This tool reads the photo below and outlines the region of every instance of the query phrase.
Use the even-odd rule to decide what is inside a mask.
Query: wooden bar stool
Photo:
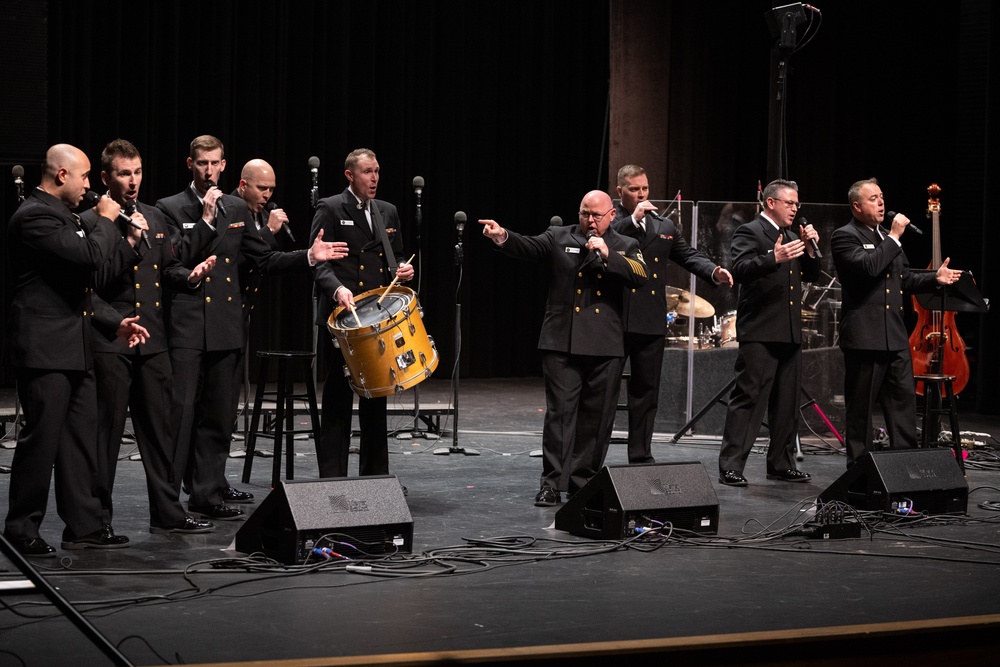
[[[257,437],[273,437],[274,449],[271,486],[276,487],[280,480],[282,441],[284,435],[286,480],[294,479],[294,436],[299,433],[310,433],[318,449],[320,438],[320,423],[315,388],[311,370],[314,353],[303,351],[257,351],[260,364],[250,427],[248,434],[242,481],[249,484]],[[258,428],[264,397],[269,395],[275,396],[276,409],[272,433]],[[294,404],[296,400],[307,401],[311,422],[309,429],[296,429],[294,423]],[[291,367],[294,361],[304,370],[306,394],[295,394]],[[275,391],[265,391],[269,365],[272,359],[277,361],[277,387]]]
[[[922,418],[922,431],[919,446],[923,448],[940,445],[940,441],[931,433],[933,417],[941,415],[949,415],[952,438],[952,448],[958,464],[964,474],[965,470],[958,417],[957,404],[953,390],[954,376],[933,374],[915,375],[914,380],[924,383],[924,408]]]

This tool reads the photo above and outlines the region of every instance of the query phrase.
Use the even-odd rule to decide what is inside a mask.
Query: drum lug
[[[416,328],[414,324],[408,320],[407,320],[409,331],[411,336],[414,335]]]
[[[380,338],[378,341],[379,349],[380,354],[384,353],[386,348],[386,346],[384,340]]]
[[[339,339],[335,338],[333,338],[333,346],[338,349],[341,347]]]
[[[418,353],[420,358],[421,364],[422,366],[426,367],[427,363],[426,362],[426,357],[425,355],[422,351]]]

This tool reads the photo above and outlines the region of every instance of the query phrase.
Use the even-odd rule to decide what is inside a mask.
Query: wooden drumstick
[[[398,273],[377,301],[377,305],[380,305],[389,292],[398,280]],[[404,263],[410,264],[414,257],[415,257],[415,253]]]
[[[360,318],[359,317],[354,304],[350,302],[349,308],[355,320],[356,324],[356,328],[360,328],[361,326]]]

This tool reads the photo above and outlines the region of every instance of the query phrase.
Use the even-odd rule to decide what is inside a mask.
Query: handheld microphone
[[[560,216],[556,215],[551,217],[550,222],[550,226],[560,226],[564,225],[563,220]]]
[[[461,211],[457,211],[454,216],[454,220],[457,234],[459,238],[461,238],[464,230],[464,227],[467,221],[467,216],[465,212]]]
[[[102,197],[95,192],[89,189],[85,194],[80,204],[77,209],[77,213],[82,213],[96,206]],[[121,220],[130,226],[140,230],[143,229],[121,210],[116,218]],[[133,200],[126,200],[126,206],[128,202]],[[147,245],[148,248],[148,240]]]
[[[125,200],[124,213],[119,215],[125,217],[128,221],[129,225],[134,227],[140,229],[142,239],[147,248],[150,249],[151,247],[146,230],[141,228],[131,220],[131,216],[137,211],[137,201],[134,199],[126,198]]]
[[[918,227],[911,221],[908,225],[907,229],[911,230],[919,235],[923,234],[922,230]],[[886,212],[885,218],[889,223],[891,228],[891,221],[896,217],[897,213],[891,210]]]
[[[308,166],[310,169],[312,177],[312,185],[310,197],[312,207],[314,208],[318,207],[319,200],[318,187],[318,174],[320,163],[320,159],[315,156],[311,156],[308,160]]]
[[[282,222],[282,228],[289,237],[292,243],[296,243],[296,240],[287,222]],[[268,201],[263,210],[265,214],[268,214],[275,209],[279,208],[277,204],[272,201]],[[265,223],[266,226],[266,220]]]
[[[586,235],[586,237],[588,241],[591,239],[596,237],[597,235],[596,233],[592,231],[588,231]],[[595,248],[590,250],[596,254],[600,259],[600,252]]]
[[[809,239],[809,242],[814,251],[815,256],[818,258],[822,258],[822,254],[817,243],[815,239]],[[809,224],[805,217],[800,217],[799,222],[800,226],[803,228]]]
[[[216,205],[218,209],[222,213],[223,217],[228,215],[224,204],[222,198],[225,195],[221,195],[216,201]],[[210,179],[206,181],[207,188],[217,187],[217,184],[212,180]]]
[[[422,193],[423,188],[425,183],[424,179],[420,176],[414,176],[412,183],[414,191],[418,198],[419,198]]]

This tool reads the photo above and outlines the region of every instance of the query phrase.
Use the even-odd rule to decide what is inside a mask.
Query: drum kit
[[[736,312],[731,311],[720,317],[715,316],[716,311],[713,305],[705,299],[680,288],[666,286],[667,323],[666,347],[704,349],[736,346]],[[690,317],[696,319],[713,318],[712,326],[700,324],[693,342],[687,334],[687,321]]]
[[[383,397],[410,389],[431,376],[440,360],[434,341],[426,332],[417,296],[412,289],[391,284],[388,288],[380,288],[368,291],[355,298],[355,308],[338,307],[329,316],[327,326],[336,346],[342,351],[352,388],[358,395],[366,398]]]

